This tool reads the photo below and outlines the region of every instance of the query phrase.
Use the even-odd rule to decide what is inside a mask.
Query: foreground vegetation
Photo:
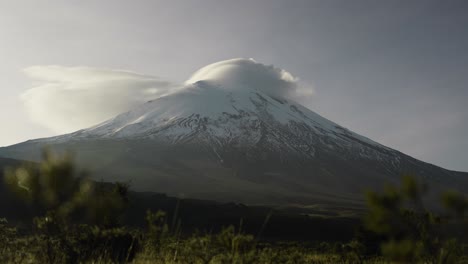
[[[121,228],[101,229],[97,227],[81,226],[72,231],[53,236],[40,233],[32,235],[21,235],[13,228],[2,225],[2,237],[0,259],[1,263],[123,263],[127,262],[138,263],[354,263],[361,262],[361,257],[354,252],[353,244],[346,245],[321,243],[323,244],[308,247],[297,243],[268,243],[258,242],[253,235],[244,234],[231,226],[216,234],[193,234],[187,237],[183,237],[170,231],[166,226],[153,225],[145,232]],[[157,221],[162,214],[155,214],[150,213],[149,218]],[[369,257],[365,262],[374,263],[380,257]]]
[[[171,216],[162,211],[146,211],[145,228],[135,228],[124,225],[124,217],[130,203],[128,185],[95,183],[87,179],[86,174],[75,171],[71,156],[56,157],[45,151],[43,163],[26,165],[5,171],[5,182],[11,191],[25,203],[33,218],[28,225],[17,226],[9,223],[6,219],[0,219],[0,263],[214,263],[386,263],[393,262],[416,263],[468,263],[468,247],[463,245],[463,239],[468,237],[467,218],[468,203],[466,197],[456,192],[446,192],[442,199],[446,213],[436,215],[426,208],[423,201],[427,188],[411,177],[404,177],[401,186],[388,186],[384,192],[368,192],[368,213],[363,217],[361,225],[355,226],[355,238],[348,241],[317,241],[317,237],[310,237],[310,241],[284,241],[267,238],[264,233],[271,220],[271,212],[266,215],[254,235],[247,233],[244,220],[216,231],[196,231],[186,232],[178,215],[179,202]],[[292,227],[280,226],[286,230]]]

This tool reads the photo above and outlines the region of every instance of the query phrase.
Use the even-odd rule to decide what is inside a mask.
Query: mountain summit
[[[324,118],[296,102],[295,97],[299,89],[293,76],[284,70],[258,63],[250,59],[234,59],[213,64],[198,70],[182,87],[169,94],[148,102],[98,125],[69,134],[51,138],[34,140],[0,149],[0,156],[36,160],[40,149],[47,145],[59,150],[70,149],[76,152],[80,165],[90,169],[97,178],[109,181],[131,181],[132,187],[138,191],[155,191],[188,197],[276,205],[316,205],[336,207],[358,208],[362,203],[364,189],[381,187],[384,182],[397,182],[403,173],[412,173],[441,189],[467,187],[467,174],[446,170],[420,161],[359,135]]]

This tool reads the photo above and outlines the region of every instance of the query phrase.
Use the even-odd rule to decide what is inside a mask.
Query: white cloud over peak
[[[175,84],[161,80],[153,76],[126,71],[86,67],[40,66],[34,66],[24,69],[26,75],[40,84],[22,94],[21,98],[32,120],[58,133],[67,133],[92,126],[125,112],[138,105],[184,88],[182,84]],[[303,102],[312,95],[312,89],[298,85],[298,79],[285,70],[256,62],[252,59],[232,59],[214,63],[206,66],[195,72],[185,83],[189,87],[197,81],[204,81],[213,83],[223,89],[233,90],[246,89],[258,89],[272,96]]]
[[[218,62],[205,66],[194,73],[186,82],[187,85],[199,81],[207,81],[218,85],[222,88],[235,90],[242,89],[258,89],[270,95],[294,100],[304,94],[298,83],[298,79],[287,71],[273,66],[274,65],[267,65],[257,62],[253,59],[246,59],[238,58]]]

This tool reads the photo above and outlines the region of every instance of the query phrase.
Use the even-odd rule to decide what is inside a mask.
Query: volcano
[[[0,157],[39,161],[41,148],[47,146],[58,151],[71,150],[75,153],[79,165],[90,171],[95,179],[106,181],[129,181],[133,190],[142,191],[161,192],[176,196],[253,204],[305,206],[335,208],[360,208],[363,204],[365,190],[379,188],[385,183],[397,183],[402,174],[413,174],[438,190],[451,189],[468,190],[468,174],[448,170],[423,162],[357,134],[321,116],[296,102],[288,93],[296,88],[293,77],[287,72],[249,60],[236,59],[210,65],[198,71],[180,89],[139,106],[93,127],[57,137],[33,140],[0,149]]]

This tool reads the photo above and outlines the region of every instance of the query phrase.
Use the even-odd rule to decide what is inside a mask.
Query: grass
[[[187,235],[183,235],[177,225],[172,229],[168,226],[164,212],[153,213],[149,212],[147,216],[148,225],[146,229],[130,229],[125,227],[113,228],[100,228],[95,226],[81,225],[64,230],[58,227],[59,233],[49,226],[49,229],[21,230],[11,226],[4,220],[0,221],[0,263],[144,263],[167,264],[221,264],[234,263],[238,264],[259,263],[271,264],[278,263],[393,263],[378,255],[366,254],[363,250],[363,245],[356,241],[345,243],[310,242],[262,241],[252,235],[243,233],[240,228],[228,227],[216,233],[203,233],[197,232]],[[468,256],[458,258],[457,263],[467,263]]]
[[[97,228],[83,227],[66,235],[60,234],[56,235],[34,234],[22,235],[18,233],[16,229],[2,225],[2,239],[0,243],[0,263],[147,263],[235,263],[354,263],[358,260],[350,252],[340,251],[333,252],[333,246],[327,244],[328,249],[323,253],[317,248],[306,247],[297,243],[258,243],[252,235],[243,234],[237,231],[232,227],[227,228],[216,234],[193,234],[187,237],[180,237],[164,228],[143,232],[121,228],[102,230]],[[362,263],[379,263],[379,258],[369,258]],[[341,245],[335,245],[335,247],[342,249]]]

